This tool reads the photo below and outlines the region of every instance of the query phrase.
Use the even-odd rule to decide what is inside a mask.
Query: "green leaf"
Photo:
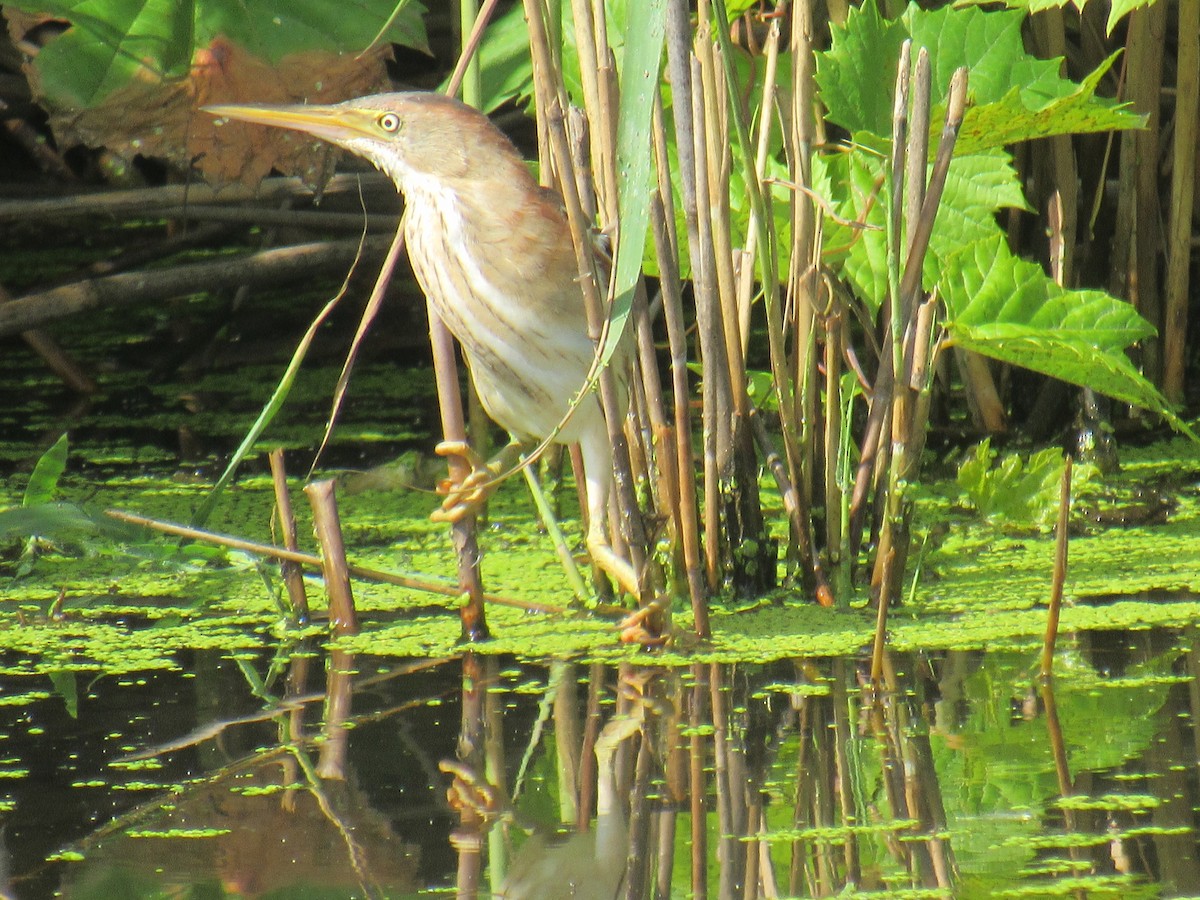
[[[929,54],[933,77],[933,97],[936,104],[945,99],[952,74],[959,66],[968,65],[970,94],[973,104],[980,106],[999,101],[1015,86],[1025,95],[1043,100],[1070,93],[1076,85],[1059,76],[1060,60],[1042,60],[1027,53],[1021,35],[1025,15],[1019,11],[943,8],[926,12],[915,5],[909,7],[902,18],[913,41],[913,60],[919,48],[925,48]]]
[[[1144,121],[1123,104],[1095,96],[1096,88],[1116,57],[1109,57],[1079,85],[1060,76],[1061,59],[1041,60],[1025,52],[1021,36],[1024,11],[945,7],[929,12],[912,3],[900,20],[883,20],[874,1],[870,0],[859,11],[852,10],[844,26],[834,28],[831,50],[818,56],[817,81],[830,118],[854,133],[865,131],[881,136],[890,136],[895,72],[903,39],[912,37],[914,59],[918,48],[927,49],[932,70],[932,96],[935,106],[943,104],[952,73],[960,66],[968,66],[971,103],[959,135],[957,152],[965,155],[1025,140],[1052,135],[1137,127]],[[935,117],[934,133],[942,127]]]
[[[1070,3],[1080,9],[1085,5],[1086,0],[1006,0],[1005,5],[1008,9],[1021,10],[1031,14],[1052,9],[1059,9]],[[957,7],[984,6],[989,5],[994,0],[957,0],[953,5]]]
[[[1056,285],[1037,265],[1014,257],[1001,235],[970,244],[949,258],[936,288],[947,309],[946,329],[952,344],[1100,392],[1126,402],[1158,412],[1179,425],[1161,395],[1133,366],[1122,350],[1137,340],[1154,335],[1154,329],[1125,302],[1096,290],[1069,290]]]
[[[528,29],[521,4],[514,4],[506,13],[493,19],[486,30],[478,51],[483,92],[480,101],[480,109],[489,114],[506,101],[513,100],[524,106],[531,102],[533,94],[532,65],[529,47]],[[570,53],[564,46],[563,59],[564,81],[578,85],[577,57],[571,35]]]
[[[876,146],[868,149],[859,144],[851,153],[813,159],[814,185],[817,193],[831,200],[838,216],[847,222],[864,221],[866,228],[826,220],[826,246],[835,250],[829,261],[841,260],[847,277],[872,310],[877,310],[887,291],[886,244],[883,198],[877,192],[883,181],[886,163],[881,140],[865,133],[857,137]],[[1028,209],[1010,155],[1000,149],[969,156],[956,156],[951,162],[924,269],[924,285],[931,289],[943,271],[945,257],[973,242],[1001,234],[994,214],[1003,207]]]
[[[1006,6],[1011,9],[1019,9],[1031,13],[1061,8],[1069,4],[1082,13],[1089,2],[1097,2],[1097,0],[1005,0]],[[1156,0],[1111,0],[1106,26],[1106,34],[1111,35],[1117,23],[1133,10],[1151,5]],[[993,0],[957,0],[956,6],[986,5]]]
[[[366,47],[399,6],[400,12],[384,34],[384,39],[428,51],[419,0],[351,0],[335,4],[312,0],[269,0],[248,6],[213,0],[192,0],[178,3],[159,0],[16,0],[11,6],[68,20],[72,27],[41,50],[35,62],[42,93],[55,109],[89,108],[136,79],[151,80],[186,77],[198,51],[209,46],[217,36],[233,42],[273,64],[288,55],[311,50],[357,52]]]
[[[1108,18],[1106,24],[1106,34],[1111,35],[1116,25],[1124,16],[1137,9],[1146,7],[1152,4],[1156,0],[1112,0]],[[1077,0],[1078,4],[1083,5],[1084,0]]]
[[[760,6],[759,0],[729,0],[726,4],[726,12],[728,21],[732,23],[736,19],[756,8]]]
[[[94,516],[75,504],[60,501],[56,502],[41,502],[0,510],[0,540],[6,540],[34,535],[47,538],[59,543],[78,542],[90,540],[105,541],[117,541],[129,538],[134,532],[129,527],[103,516]]]
[[[522,105],[531,106],[533,101],[533,78],[527,25],[522,4],[516,3],[503,15],[493,20],[487,29],[479,49],[483,90],[480,109],[489,113],[506,101],[513,100]],[[573,103],[583,106],[582,86],[575,37],[572,0],[559,0],[562,28],[560,60],[563,82]],[[623,64],[624,40],[628,38],[628,21],[639,13],[640,2],[630,4],[625,0],[605,0],[606,23],[610,44],[619,72]]]
[[[902,21],[883,19],[875,0],[869,0],[857,9],[851,7],[845,25],[832,27],[831,50],[816,54],[816,81],[829,118],[853,133],[867,131],[877,135],[891,134],[892,101],[896,68],[902,43],[909,36]]]
[[[1102,351],[1121,350],[1138,340],[1153,335],[1155,330],[1128,303],[1097,290],[1069,290],[1056,285],[1038,265],[1013,256],[1003,238],[998,236],[974,242],[947,259],[948,268],[937,286],[947,307],[947,329],[971,328],[980,333],[999,328],[1028,328],[1067,340],[1092,346]]]
[[[55,692],[62,698],[68,714],[72,719],[78,719],[78,697],[77,672],[58,668],[48,673]]]
[[[22,508],[28,508],[50,503],[56,491],[59,480],[65,469],[68,455],[68,437],[65,432],[38,460],[31,475],[22,499]]]
[[[962,153],[976,152],[981,149],[1028,139],[1073,133],[1086,133],[1142,127],[1146,118],[1132,112],[1128,105],[1095,96],[1095,89],[1118,56],[1114,53],[1092,72],[1071,92],[1039,101],[1037,94],[1013,87],[1001,100],[985,105],[968,109],[959,133],[957,146]]]
[[[1057,517],[1060,495],[1060,486],[1064,464],[1062,452],[1056,448],[1048,448],[1029,455],[1027,459],[1015,454],[1008,455],[995,465],[997,454],[990,448],[990,440],[985,439],[961,465],[957,474],[957,484],[983,518],[1001,520],[1007,525],[1033,525],[1044,529],[1052,527]],[[1074,466],[1072,476],[1072,496],[1078,496],[1082,488],[1099,473],[1095,466],[1081,465]]]

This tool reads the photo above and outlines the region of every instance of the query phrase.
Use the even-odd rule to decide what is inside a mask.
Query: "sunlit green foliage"
[[[335,4],[309,0],[257,3],[250,6],[215,0],[192,0],[180,3],[147,3],[142,0],[19,0],[5,5],[68,20],[73,27],[39,52],[35,64],[41,90],[53,107],[73,109],[95,106],[110,94],[136,80],[186,77],[198,53],[219,37],[230,40],[262,58],[275,63],[287,55],[312,50],[365,49],[386,25],[383,38],[408,46],[426,48],[422,4],[416,0],[358,0]]]
[[[1001,522],[1010,529],[1031,525],[1046,529],[1052,527],[1059,513],[1060,486],[1064,465],[1062,453],[1056,448],[1049,448],[1030,454],[1025,458],[1016,454],[1008,454],[997,464],[998,453],[991,448],[990,440],[983,440],[959,467],[956,481],[977,511],[985,518]],[[1081,488],[1098,475],[1094,466],[1078,465],[1072,469],[1072,495],[1077,498]]]

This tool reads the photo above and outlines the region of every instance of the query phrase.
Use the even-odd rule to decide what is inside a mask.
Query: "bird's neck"
[[[456,215],[471,219],[509,216],[524,203],[530,191],[536,190],[536,185],[526,171],[522,173],[529,179],[525,185],[507,178],[481,177],[448,178],[412,173],[397,181],[410,206],[431,205],[447,211],[454,210]]]
[[[469,238],[469,248],[485,253],[519,254],[531,265],[555,265],[551,260],[565,254],[569,265],[572,255],[569,228],[559,198],[539,186],[523,167],[518,177],[446,179],[418,175],[408,178],[402,186],[410,212],[410,227],[428,233],[432,230],[460,234]]]

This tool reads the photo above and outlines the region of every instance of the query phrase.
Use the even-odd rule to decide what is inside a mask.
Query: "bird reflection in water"
[[[611,900],[619,896],[625,881],[629,841],[629,819],[625,801],[617,794],[616,755],[621,743],[643,732],[647,711],[659,711],[658,701],[649,694],[650,678],[645,672],[621,676],[620,692],[630,702],[628,711],[616,714],[604,727],[595,742],[594,751],[597,764],[596,819],[591,830],[572,833],[565,839],[538,829],[525,841],[511,866],[502,886],[490,896],[513,900]],[[440,768],[457,776],[450,792],[451,805],[474,803],[482,820],[491,823],[502,817],[512,819],[516,814],[496,790],[458,762],[444,761]]]

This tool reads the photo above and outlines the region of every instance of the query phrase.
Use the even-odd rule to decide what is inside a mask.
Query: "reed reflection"
[[[451,794],[462,815],[454,843],[460,853],[459,897],[476,896],[480,886],[467,862],[487,842],[494,896],[513,898],[663,898],[684,892],[696,897],[830,896],[849,889],[882,890],[902,886],[948,895],[955,883],[955,865],[929,739],[933,706],[888,660],[888,693],[871,692],[850,662],[803,661],[769,670],[705,664],[683,671],[624,665],[615,670],[559,664],[548,668],[538,719],[517,737],[494,734],[499,718],[484,716],[463,726],[474,733],[482,726],[490,771],[495,772],[500,747],[520,749],[501,769],[512,777],[512,797],[466,758],[442,764],[454,777]],[[528,783],[532,769],[541,773],[536,785]],[[546,809],[553,809],[558,821],[545,821]]]

